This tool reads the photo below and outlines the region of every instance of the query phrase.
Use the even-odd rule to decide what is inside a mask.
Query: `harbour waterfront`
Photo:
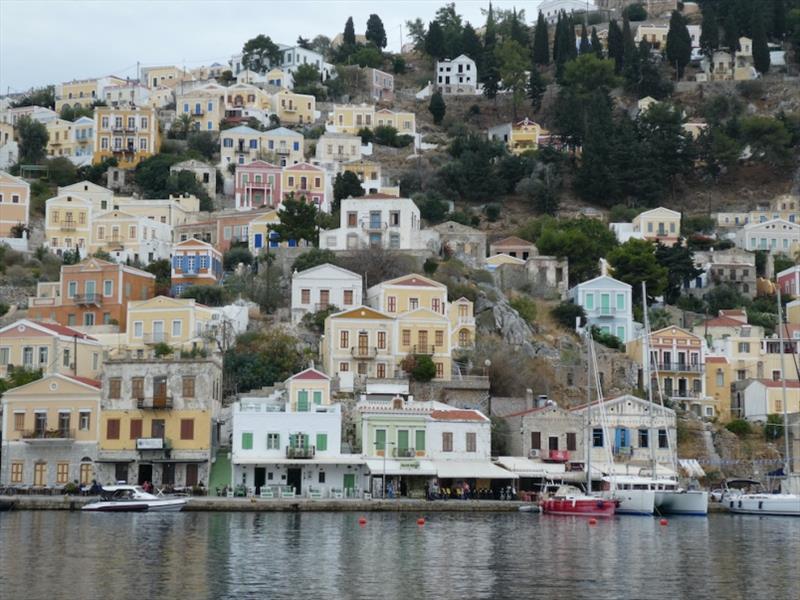
[[[800,555],[800,520],[723,515],[700,518],[672,518],[666,527],[649,518],[612,518],[590,526],[585,519],[518,513],[499,514],[429,513],[423,527],[417,524],[418,513],[368,513],[366,525],[359,525],[359,513],[272,513],[86,514],[63,511],[14,511],[0,515],[0,587],[4,598],[76,597],[81,598],[252,598],[324,597],[329,598],[764,598],[799,598],[800,578],[796,556]]]

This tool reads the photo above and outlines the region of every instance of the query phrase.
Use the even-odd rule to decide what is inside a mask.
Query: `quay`
[[[287,499],[232,498],[210,496],[212,497],[190,497],[183,512],[415,512],[419,513],[448,512],[484,512],[488,513],[517,512],[522,507],[535,505],[531,503],[516,501],[464,500],[431,501],[412,499],[381,500],[337,499],[312,500],[303,498]],[[59,510],[74,511],[97,498],[67,496],[0,496],[0,505],[6,507],[10,505],[10,510]],[[713,503],[708,506],[708,513],[727,513],[728,509],[723,504]]]

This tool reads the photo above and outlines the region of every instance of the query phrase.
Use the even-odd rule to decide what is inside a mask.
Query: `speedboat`
[[[81,510],[88,511],[113,512],[176,512],[182,510],[188,500],[180,498],[162,498],[144,491],[141,486],[125,485],[104,486],[101,493],[101,500],[83,506]]]
[[[546,514],[583,516],[592,517],[610,517],[614,515],[618,505],[618,501],[613,499],[605,499],[601,497],[585,495],[578,489],[572,486],[561,486],[555,495],[542,501],[541,506],[542,512]]]

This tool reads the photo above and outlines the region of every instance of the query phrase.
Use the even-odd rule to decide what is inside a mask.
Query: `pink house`
[[[800,266],[794,266],[782,271],[777,274],[777,281],[783,295],[790,295],[795,297],[800,296]]]
[[[282,200],[282,171],[280,167],[262,160],[256,160],[249,164],[237,166],[235,177],[235,206],[237,211],[247,211],[252,209],[264,207],[277,208]]]

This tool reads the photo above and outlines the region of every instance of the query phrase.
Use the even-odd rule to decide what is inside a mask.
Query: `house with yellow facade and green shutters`
[[[58,373],[53,373],[31,383],[6,391],[2,398],[2,454],[0,460],[0,484],[24,488],[62,488],[74,480],[87,486],[97,477],[95,473],[98,443],[100,404],[100,381]]]
[[[340,405],[331,401],[331,378],[315,368],[308,368],[276,386],[242,394],[233,406],[232,480],[229,484],[233,494],[270,498],[303,496],[313,498],[361,497],[366,475],[365,462],[361,456],[342,452],[342,422]]]
[[[120,481],[131,483],[151,482],[155,484],[180,488],[207,485],[212,458],[215,454],[219,438],[219,415],[221,408],[222,362],[217,356],[182,358],[175,354],[158,358],[149,353],[140,355],[132,353],[126,356],[107,359],[101,379],[102,385],[100,435],[97,460],[99,481],[104,484]]]
[[[147,349],[163,343],[179,351],[190,351],[194,349],[204,349],[211,352],[216,351],[214,310],[199,303],[193,298],[172,298],[164,296],[157,296],[147,300],[129,302],[127,316],[127,333],[126,348],[134,350]]]

